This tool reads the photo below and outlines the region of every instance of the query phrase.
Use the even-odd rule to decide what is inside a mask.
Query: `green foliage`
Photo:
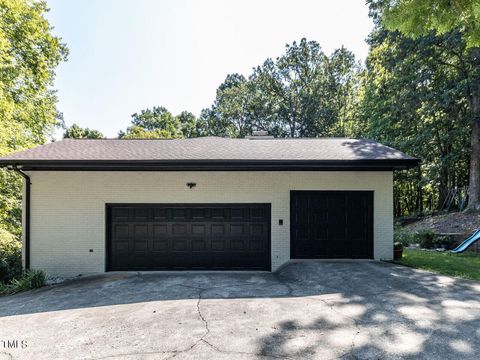
[[[407,247],[411,244],[417,243],[417,240],[414,233],[402,230],[403,229],[395,229],[394,236],[394,243],[400,243]]]
[[[379,0],[385,7],[385,11],[383,15],[383,20],[386,26],[391,30],[398,30],[405,34],[414,37],[420,37],[428,34],[432,31],[439,35],[445,34],[457,29],[461,29],[464,34],[468,47],[476,47],[480,46],[480,2],[477,0],[444,1],[446,0],[388,0],[390,1]]]
[[[164,107],[153,107],[153,109],[146,109],[141,111],[140,114],[136,113],[132,115],[132,125],[127,128],[126,132],[120,131],[119,138],[124,139],[166,139],[187,137],[188,138],[203,136],[207,134],[203,119],[197,119],[192,113],[185,111],[181,112],[179,115],[175,116]]]
[[[18,278],[14,279],[8,284],[0,284],[0,294],[5,295],[10,294],[14,294],[23,291],[39,288],[45,285],[46,276],[44,272],[40,270],[32,270],[24,273]]]
[[[119,134],[119,138],[126,139],[145,139],[178,138],[184,137],[183,136],[181,124],[179,119],[171,114],[165,107],[153,107],[153,109],[142,110],[140,114],[136,113],[132,115],[132,126],[128,128],[125,133],[121,131]]]
[[[66,130],[63,135],[64,138],[83,139],[100,139],[104,138],[104,136],[100,131],[87,128],[82,128],[78,125],[77,124],[73,124],[73,125],[66,129]]]
[[[434,244],[434,241],[436,236],[434,232],[430,230],[426,229],[422,230],[417,233],[416,232],[415,238],[417,242],[422,248],[429,249],[433,248]]]
[[[39,143],[43,143],[58,122],[59,115],[55,106],[57,99],[51,87],[54,79],[54,70],[58,63],[66,59],[68,51],[59,38],[52,36],[50,26],[44,15],[47,10],[46,3],[42,1],[30,1],[0,0],[0,152],[0,156],[13,150],[29,147]]]
[[[363,80],[363,90],[360,110],[361,136],[371,138],[397,148],[422,160],[421,166],[408,172],[396,172],[395,177],[395,212],[397,216],[443,208],[447,195],[451,189],[464,187],[468,185],[470,118],[464,89],[467,78],[474,71],[472,65],[468,63],[465,45],[459,33],[453,33],[440,37],[431,35],[414,40],[378,27],[370,36],[369,41],[371,48],[366,64],[367,68]],[[453,66],[444,64],[457,64],[463,66],[462,71]]]
[[[449,245],[451,242],[449,237],[444,235],[439,235],[428,229],[423,230],[418,232],[413,232],[399,228],[395,229],[394,236],[394,243],[400,243],[407,248],[411,244],[419,244],[421,248],[430,249],[436,247],[436,246]]]
[[[448,252],[441,252],[408,249],[404,249],[402,259],[395,262],[396,263],[416,268],[437,272],[444,275],[455,276],[475,280],[480,280],[480,256],[472,254],[452,254]]]
[[[244,137],[251,134],[253,130],[266,130],[272,135],[278,137],[297,137],[342,136],[349,135],[354,121],[355,104],[360,68],[351,52],[342,47],[328,56],[323,53],[318,42],[302,39],[299,43],[295,42],[286,46],[285,53],[275,60],[268,59],[260,66],[256,67],[248,79],[238,74],[230,74],[218,88],[215,101],[211,108],[204,110],[200,117],[205,125],[206,132],[211,135],[234,137]]]
[[[2,168],[0,171],[0,231],[5,230],[10,233],[20,238],[21,232],[21,205],[22,183],[22,178],[16,173]]]
[[[10,152],[27,148],[43,143],[51,136],[55,126],[59,123],[61,116],[56,108],[57,97],[52,89],[55,68],[62,60],[66,60],[68,52],[66,46],[56,37],[51,34],[51,28],[45,17],[47,9],[45,1],[0,0],[0,157]],[[21,177],[1,169],[0,174],[0,227],[17,236],[20,234],[20,211]]]
[[[0,282],[5,284],[9,282],[13,279],[21,275],[22,271],[21,243],[16,237],[5,230],[0,228]]]
[[[460,119],[467,117],[471,124],[464,129],[471,133],[470,148],[469,191],[468,206],[469,210],[480,210],[480,32],[480,2],[476,0],[446,1],[442,0],[369,0],[371,14],[377,24],[378,29],[384,26],[389,30],[396,31],[411,38],[418,40],[421,44],[427,42],[425,49],[434,49],[437,54],[432,54],[428,59],[428,64],[441,70],[447,74],[445,78],[438,77],[436,82],[432,82],[432,89],[436,91],[438,86],[443,88],[445,81],[451,83],[447,86],[451,93],[444,93],[444,97],[436,98],[445,101],[455,100],[458,92],[462,93],[462,103],[453,103],[442,110],[447,117],[458,115]],[[442,181],[441,186],[446,187],[447,171],[445,166],[441,171]],[[441,162],[445,163],[448,159],[450,152],[446,146]],[[434,107],[431,112],[434,122],[443,122],[436,115]],[[439,204],[445,196],[444,190],[440,189],[439,194]],[[459,112],[459,107],[464,107],[467,111]],[[440,137],[433,131],[433,138]],[[425,52],[419,51],[421,57]],[[450,128],[447,124],[443,128]],[[417,55],[417,51],[411,55]],[[453,80],[456,74],[457,80]],[[419,85],[431,85],[425,83]]]
[[[434,237],[433,244],[437,246],[450,245],[451,243],[450,239],[448,236],[444,235],[438,235],[438,234]]]
[[[178,119],[183,137],[190,138],[198,137],[204,135],[204,128],[202,122],[198,120],[193,114],[187,111],[182,111],[176,118]]]

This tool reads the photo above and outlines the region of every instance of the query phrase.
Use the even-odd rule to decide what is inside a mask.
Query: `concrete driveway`
[[[10,359],[241,359],[263,358],[268,359],[397,359],[401,358],[448,359],[477,359],[480,352],[480,283],[461,280],[380,262],[315,261],[290,264],[278,273],[110,273],[102,276],[88,277],[14,296],[0,298],[0,359]],[[14,340],[18,340],[18,348],[11,349]],[[21,349],[21,341],[26,342],[26,347]]]

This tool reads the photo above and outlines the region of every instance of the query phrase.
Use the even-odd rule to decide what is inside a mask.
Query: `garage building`
[[[289,261],[297,259],[392,259],[393,252],[393,171],[417,166],[418,160],[396,150],[373,141],[341,138],[277,139],[261,136],[253,136],[245,139],[231,139],[215,137],[161,140],[67,139],[8,155],[0,159],[0,165],[21,173],[24,178],[23,235],[25,268],[44,269],[51,276],[71,276],[109,271],[186,270],[259,270],[274,271]]]

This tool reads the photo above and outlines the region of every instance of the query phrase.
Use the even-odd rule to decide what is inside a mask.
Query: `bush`
[[[416,240],[415,234],[407,231],[397,230],[395,230],[394,237],[394,242],[396,243],[400,243],[407,248],[410,244],[418,242]]]
[[[21,276],[22,272],[22,263],[21,242],[13,235],[4,229],[0,228],[0,283],[7,284],[15,278]]]
[[[13,294],[19,292],[41,287],[45,285],[46,276],[44,272],[40,270],[32,270],[26,272],[21,276],[17,279],[13,279],[8,285],[0,284],[0,294]]]
[[[408,247],[411,244],[419,244],[423,248],[429,249],[440,246],[445,245],[450,245],[451,243],[449,236],[435,234],[432,230],[426,229],[420,231],[415,233],[407,231],[400,229],[395,229],[394,238],[394,243],[401,243],[404,247]]]
[[[436,235],[433,241],[434,245],[438,246],[449,245],[450,245],[451,242],[449,237],[444,235]]]
[[[436,236],[434,232],[430,230],[426,229],[427,230],[422,230],[417,233],[416,233],[415,237],[417,238],[418,242],[422,248],[430,249],[433,248],[434,244],[434,240]]]

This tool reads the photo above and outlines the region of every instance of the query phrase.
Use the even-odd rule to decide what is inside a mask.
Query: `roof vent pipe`
[[[260,130],[256,131],[253,131],[251,136],[247,136],[246,139],[255,140],[261,140],[270,139],[274,139],[274,137],[269,135],[268,131]]]

